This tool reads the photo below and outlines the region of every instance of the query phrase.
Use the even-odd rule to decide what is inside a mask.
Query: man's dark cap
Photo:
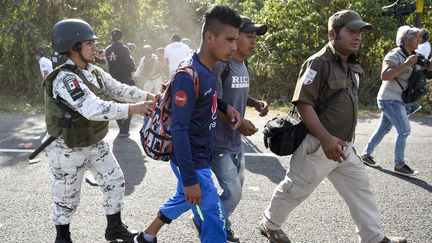
[[[263,24],[256,24],[253,20],[246,16],[241,16],[242,22],[242,24],[240,28],[240,32],[251,33],[256,32],[257,35],[263,35],[266,33],[268,28],[267,25]]]
[[[340,27],[344,27],[344,26],[351,29],[361,29],[372,30],[373,26],[369,23],[363,21],[358,13],[354,11],[350,10],[342,10],[332,15],[328,20],[328,30],[334,29]]]

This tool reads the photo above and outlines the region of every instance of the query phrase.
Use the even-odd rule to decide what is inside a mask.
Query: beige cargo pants
[[[328,178],[338,192],[346,202],[358,231],[360,242],[364,243],[369,242],[373,243],[378,242],[385,237],[380,228],[379,221],[380,215],[372,192],[370,186],[369,178],[364,165],[359,157],[356,153],[351,144],[345,149],[346,160],[340,163],[327,159],[321,147],[318,139],[308,134],[303,142],[292,156],[289,169],[283,181],[281,181],[274,191],[271,201],[264,213],[264,220],[267,227],[273,230],[280,229],[282,225],[287,219],[290,212],[294,209],[308,197],[321,182],[324,178]],[[335,218],[339,216],[334,215]]]

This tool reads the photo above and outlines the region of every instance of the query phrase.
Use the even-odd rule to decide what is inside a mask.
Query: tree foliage
[[[41,78],[33,53],[38,48],[43,49],[49,57],[50,51],[50,31],[55,22],[67,18],[82,18],[93,26],[98,37],[101,48],[109,44],[111,30],[116,27],[123,30],[125,42],[134,42],[137,46],[134,54],[139,59],[141,48],[144,44],[149,44],[156,48],[168,45],[170,35],[175,32],[192,40],[195,48],[199,46],[202,15],[207,8],[214,4],[224,4],[234,8],[240,13],[249,16],[259,23],[266,23],[269,27],[268,33],[259,39],[258,49],[250,61],[252,76],[252,94],[273,101],[287,102],[291,99],[300,66],[307,57],[321,49],[327,42],[327,17],[340,9],[351,9],[360,13],[364,19],[374,25],[374,30],[364,33],[362,46],[359,56],[364,68],[360,93],[360,99],[363,104],[374,103],[380,83],[379,75],[382,59],[387,52],[395,46],[394,40],[399,23],[392,17],[382,17],[380,8],[389,4],[388,0],[373,1],[367,0],[241,0],[126,0],[122,1],[108,0],[0,0],[1,5],[0,26],[2,30],[0,38],[0,80],[4,88],[1,92],[9,94],[22,94],[35,99],[42,99]],[[430,0],[425,0],[423,26],[432,31],[432,8]],[[405,20],[410,25],[414,25],[414,13]]]

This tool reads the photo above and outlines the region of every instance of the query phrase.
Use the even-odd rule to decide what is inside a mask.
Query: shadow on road
[[[32,116],[34,115],[29,116],[24,114],[2,114],[0,130],[0,148],[5,149],[18,149],[18,144],[23,143],[33,143],[35,147],[39,146],[41,140],[45,135],[46,132],[45,127],[45,123],[41,122],[41,120],[44,117],[40,115]]]
[[[246,156],[245,167],[247,170],[256,174],[260,174],[265,176],[271,181],[276,184],[277,184],[284,179],[286,173],[286,169],[282,166],[280,160],[276,157],[264,156],[266,157],[258,156]],[[245,148],[245,153],[262,153],[262,151],[254,144],[249,139],[244,137],[243,141]]]
[[[431,127],[432,125],[432,117],[429,115],[413,115],[410,119],[411,121],[418,122],[420,125],[427,126]]]
[[[113,143],[113,152],[124,174],[126,184],[125,185],[125,195],[127,196],[133,193],[135,186],[140,184],[144,178],[146,171],[145,162],[146,162],[138,144],[133,140],[129,138],[116,138]]]
[[[389,175],[391,175],[408,182],[413,184],[426,190],[429,192],[432,192],[432,185],[428,184],[427,182],[417,178],[413,177],[409,177],[398,174],[393,172],[394,171],[389,170],[379,167],[368,167],[370,168],[378,170]]]

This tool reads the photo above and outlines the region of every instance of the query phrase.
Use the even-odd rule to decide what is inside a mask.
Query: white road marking
[[[258,191],[260,191],[260,188],[257,186],[252,186],[248,187],[249,190],[257,192]]]
[[[278,157],[278,156],[272,153],[267,153],[256,152],[252,153],[245,153],[245,156],[256,157]]]
[[[31,153],[35,150],[31,149],[0,149],[0,153]],[[245,156],[254,157],[278,157],[278,156],[272,153],[265,153],[257,152],[253,152],[251,153],[245,153]]]
[[[34,151],[34,149],[0,149],[0,152],[7,153],[30,153]]]

